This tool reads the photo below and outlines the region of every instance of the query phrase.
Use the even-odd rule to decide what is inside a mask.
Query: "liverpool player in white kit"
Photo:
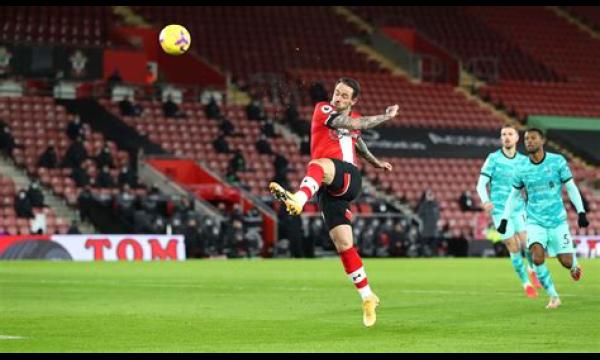
[[[293,215],[299,215],[307,201],[317,194],[319,206],[329,230],[330,235],[343,264],[345,271],[357,289],[363,301],[363,324],[368,327],[374,325],[376,320],[375,309],[379,303],[379,299],[370,288],[360,255],[354,245],[353,234],[351,225],[352,215],[348,205],[361,193],[362,179],[357,166],[357,155],[362,157],[375,167],[387,171],[393,170],[391,164],[380,161],[369,151],[360,135],[360,130],[372,128],[394,117],[398,110],[398,105],[387,107],[385,114],[374,116],[363,117],[352,110],[360,94],[360,85],[356,80],[349,78],[342,78],[337,82],[331,101],[316,103],[311,126],[311,158],[305,175],[297,192],[293,193],[286,190],[278,184],[273,182],[269,184],[269,189],[276,198],[284,202],[289,213]]]

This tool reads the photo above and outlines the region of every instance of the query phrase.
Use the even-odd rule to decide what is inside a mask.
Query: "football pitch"
[[[46,262],[29,261],[0,262],[0,352],[596,352],[600,351],[600,260],[580,260],[584,270],[582,281],[575,283],[553,258],[548,263],[564,305],[558,309],[546,310],[547,297],[542,289],[537,299],[526,299],[508,259],[365,259],[366,271],[373,289],[381,299],[377,324],[372,328],[363,328],[360,298],[345,274],[338,258],[301,260],[208,260],[177,262]]]

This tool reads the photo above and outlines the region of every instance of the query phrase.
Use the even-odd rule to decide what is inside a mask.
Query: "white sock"
[[[358,290],[358,291],[363,301],[369,296],[373,295],[373,293],[370,287],[370,285],[367,285],[359,289]]]
[[[296,199],[300,202],[301,206],[305,206],[304,205],[308,200],[308,198],[305,192],[303,191],[299,191],[295,193],[295,195]]]

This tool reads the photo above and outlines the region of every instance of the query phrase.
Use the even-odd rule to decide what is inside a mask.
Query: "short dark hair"
[[[336,86],[340,83],[342,83],[352,88],[353,90],[352,99],[353,99],[357,98],[360,94],[361,90],[360,85],[358,81],[352,78],[346,77],[342,77],[337,81]]]
[[[538,128],[528,128],[525,133],[530,132],[534,132],[538,133],[541,137],[543,139],[545,139],[545,135],[543,131],[544,130],[542,130]]]

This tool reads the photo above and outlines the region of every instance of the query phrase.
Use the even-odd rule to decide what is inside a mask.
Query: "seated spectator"
[[[206,247],[205,240],[201,233],[200,227],[194,218],[188,220],[183,231],[185,245],[186,255],[187,258],[202,258],[207,256],[206,251]]]
[[[87,171],[79,165],[76,166],[72,168],[71,177],[74,181],[78,188],[79,187],[84,187],[90,184],[90,177]]]
[[[150,226],[151,235],[152,234],[166,234],[166,224],[167,226],[165,219],[161,216],[156,216],[153,223]]]
[[[122,186],[126,184],[130,186],[131,187],[136,187],[138,186],[136,177],[135,175],[128,166],[123,166],[118,176],[118,186]]]
[[[273,138],[276,137],[275,129],[274,126],[273,121],[269,118],[268,118],[262,122],[261,131],[262,134],[269,138]]]
[[[102,169],[98,174],[96,178],[96,186],[102,188],[110,188],[115,187],[115,184],[112,176],[110,172],[110,168],[106,165],[104,165]]]
[[[54,145],[50,144],[38,159],[37,166],[45,168],[52,169],[56,168],[58,165],[58,159],[56,150]]]
[[[225,138],[225,135],[221,133],[213,142],[213,146],[215,150],[219,153],[231,153],[228,142]]]
[[[30,202],[31,206],[35,208],[40,208],[45,206],[44,201],[44,196],[42,190],[41,192],[40,184],[38,180],[33,180],[35,181],[32,181],[28,188],[27,193],[27,197]]]
[[[184,196],[176,201],[174,201],[174,205],[172,214],[172,218],[179,218],[182,222],[186,222],[188,220],[192,218],[197,220],[201,220],[195,210],[195,202],[194,198],[189,198]]]
[[[266,119],[266,117],[263,106],[260,100],[256,98],[254,98],[246,107],[246,114],[248,119],[251,120],[258,120],[258,121]]]
[[[85,186],[78,196],[77,201],[77,206],[79,210],[80,216],[81,221],[91,220],[91,209],[93,202],[93,195],[89,186]]]
[[[68,123],[66,133],[70,140],[75,141],[78,137],[83,136],[84,136],[83,127],[79,116],[75,115],[74,119],[70,122]]]
[[[79,137],[74,141],[73,141],[67,150],[63,159],[62,166],[67,167],[75,168],[81,166],[82,163],[88,158],[88,154],[83,142],[83,137]]]
[[[139,105],[135,104],[131,98],[132,97],[126,96],[118,103],[120,111],[121,116],[129,116],[136,117],[141,115],[142,113],[142,109]]]
[[[110,148],[107,144],[105,144],[95,159],[98,168],[102,168],[105,166],[112,168],[114,167],[114,163]]]
[[[461,195],[459,199],[459,201],[460,207],[462,211],[475,211],[480,210],[479,208],[475,206],[474,201],[469,190],[465,190]]]
[[[389,235],[389,254],[392,256],[406,256],[409,243],[408,237],[408,233],[405,228],[405,225],[399,220],[394,226],[392,230]]]
[[[17,217],[22,218],[27,218],[29,219],[34,218],[33,208],[27,196],[27,192],[24,190],[20,190],[16,196],[15,195],[14,207]]]
[[[219,91],[215,89],[211,86],[207,86],[202,92],[199,99],[202,105],[206,105],[209,104],[213,99],[217,105],[220,107],[223,101],[223,94]]]
[[[133,222],[135,209],[136,197],[128,184],[124,184],[120,193],[116,196],[115,201],[116,210],[125,220],[129,222]]]
[[[219,123],[219,128],[222,133],[227,136],[233,135],[235,132],[235,127],[231,121],[230,121],[221,115],[218,119]]]
[[[221,117],[221,111],[219,106],[215,98],[211,97],[208,103],[204,106],[204,110],[205,114],[208,119],[217,119]]]
[[[174,102],[171,95],[170,94],[167,96],[167,100],[163,103],[163,113],[165,117],[172,118],[181,118],[185,117],[185,114],[180,110],[178,105]]]
[[[234,156],[231,159],[228,166],[234,172],[245,171],[246,169],[246,162],[244,157],[241,151],[239,149],[234,152]]]
[[[262,135],[261,134],[259,139],[255,144],[257,151],[261,154],[269,154],[267,155],[273,154],[273,152],[270,144],[267,140],[266,136]]]
[[[147,195],[141,201],[142,209],[149,213],[153,213],[162,215],[166,215],[167,200],[166,196],[162,194],[156,185],[151,187]]]

